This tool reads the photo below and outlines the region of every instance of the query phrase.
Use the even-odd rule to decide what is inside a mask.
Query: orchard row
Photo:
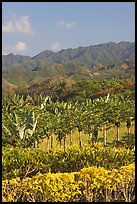
[[[23,96],[15,95],[9,98],[2,98],[2,141],[4,146],[10,145],[14,146],[31,147],[35,144],[35,148],[37,146],[37,142],[46,137],[51,139],[51,149],[53,146],[53,135],[56,135],[56,139],[60,142],[64,141],[64,149],[65,147],[66,135],[70,135],[70,145],[72,145],[72,131],[77,129],[79,133],[79,145],[82,146],[81,133],[83,131],[90,136],[88,142],[94,144],[97,140],[98,132],[100,128],[103,128],[104,146],[107,142],[107,137],[106,130],[112,126],[116,127],[117,132],[115,141],[117,145],[119,141],[119,128],[122,122],[126,122],[127,126],[128,141],[130,144],[130,130],[131,124],[135,119],[135,100],[129,95],[125,96],[121,94],[109,94],[106,96],[95,99],[94,100],[90,99],[80,102],[58,102],[60,101],[53,102],[50,97],[44,97],[40,96],[34,99],[33,99],[28,95],[24,100]]]

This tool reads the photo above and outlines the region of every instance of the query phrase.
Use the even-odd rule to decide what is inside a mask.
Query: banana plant
[[[69,130],[68,130],[66,121],[64,117],[64,115],[63,115],[59,112],[57,116],[56,114],[55,129],[55,135],[57,136],[57,140],[58,140],[60,144],[60,149],[61,147],[62,140],[64,140],[64,151],[66,147],[66,136],[69,132]]]
[[[73,103],[69,102],[68,102],[66,107],[65,105],[64,114],[64,118],[66,122],[64,123],[66,123],[66,127],[69,133],[70,139],[70,146],[72,146],[72,132],[75,128],[75,124],[74,120],[75,114],[75,105]]]
[[[103,127],[103,132],[104,146],[106,146],[107,142],[107,134],[106,130],[110,127],[107,125],[110,125],[109,116],[109,111],[111,102],[111,98],[109,93],[106,97],[101,97],[93,101],[93,108],[94,112],[93,113],[93,117],[94,123],[93,123],[95,131],[94,133],[97,134],[97,132],[98,128]],[[93,135],[94,137],[94,134]]]
[[[93,110],[92,105],[93,107],[92,100],[90,99],[86,99],[85,102],[85,111],[84,109],[85,114],[84,115],[85,119],[83,123],[84,123],[84,133],[87,134],[88,134],[88,136],[87,141],[89,145],[91,141],[92,127],[93,123],[92,125],[93,121],[92,123],[93,114]]]
[[[130,144],[130,133],[131,135],[130,130],[132,122],[135,120],[135,103],[134,99],[132,99],[128,97],[127,97],[123,99],[122,108],[122,116],[126,122],[127,131],[128,141],[128,147]]]
[[[15,120],[15,117],[14,112],[19,110],[23,107],[23,103],[24,103],[23,97],[20,98],[20,96],[14,95],[13,96],[4,98],[2,100],[2,141],[3,145],[9,144],[14,146],[18,143],[19,143],[20,138],[19,137],[17,129],[14,124]]]
[[[116,129],[116,137],[115,141],[118,146],[119,140],[119,128],[121,125],[121,124],[124,120],[124,118],[122,116],[122,112],[123,98],[118,96],[119,95],[114,94],[111,101],[110,106],[110,108],[108,110],[108,115],[112,116],[110,117],[109,118],[109,123],[111,123],[115,125]]]
[[[25,113],[24,113],[20,115],[16,113],[15,114],[15,122],[14,124],[16,127],[17,128],[20,139],[24,142],[25,146],[31,146],[33,141],[34,143],[36,139],[34,136],[34,132],[35,134],[37,124],[37,120],[35,116],[34,111],[28,110],[26,110]]]

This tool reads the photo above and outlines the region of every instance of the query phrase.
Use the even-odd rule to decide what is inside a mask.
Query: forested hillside
[[[48,50],[40,53],[33,57],[17,55],[15,55],[11,53],[8,55],[2,56],[2,66],[3,70],[16,71],[32,70],[35,68],[45,67],[50,66],[56,64],[64,64],[72,62],[75,63],[81,64],[89,67],[92,68],[98,64],[116,64],[124,61],[125,60],[129,60],[133,62],[131,63],[134,63],[135,53],[135,43],[133,42],[121,42],[119,43],[110,42],[106,43],[97,45],[92,45],[88,47],[81,47],[73,49],[64,49],[58,52],[53,52]]]

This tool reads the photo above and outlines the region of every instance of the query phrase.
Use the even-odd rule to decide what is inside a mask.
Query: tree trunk
[[[65,152],[66,144],[66,136],[64,136],[64,150]]]
[[[131,131],[130,127],[126,128],[128,129],[128,141],[127,142],[129,147],[130,141],[130,129]]]
[[[92,133],[92,145],[94,145],[94,128],[93,126]]]
[[[72,146],[72,129],[70,132],[70,146]]]
[[[94,142],[96,143],[97,142],[98,134],[98,129],[95,128],[94,131]]]
[[[90,132],[88,135],[88,144],[90,144]]]
[[[94,130],[92,128],[92,145],[94,145]]]
[[[53,149],[53,135],[51,133],[51,149]]]
[[[103,133],[104,141],[104,145],[105,147],[107,142],[106,133],[106,125],[104,125]]]
[[[61,138],[59,142],[60,142],[60,149],[61,147]]]
[[[3,195],[2,200],[2,202],[8,202],[8,201]]]
[[[48,151],[49,143],[49,138],[47,138],[47,147],[46,147]]]
[[[134,122],[133,134],[135,134],[135,119]]]
[[[38,148],[38,144],[36,140],[34,143],[34,148]]]
[[[117,127],[116,138],[116,142],[118,145],[119,137],[119,127]]]
[[[106,199],[106,202],[110,202],[111,195],[110,190],[106,188],[105,191],[106,196],[105,194]]]
[[[81,135],[81,131],[79,131],[79,146],[81,147],[82,146]]]

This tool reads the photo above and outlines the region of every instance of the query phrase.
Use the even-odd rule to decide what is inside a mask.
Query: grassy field
[[[113,127],[107,130],[107,142],[113,142],[111,141],[115,140],[116,136],[116,127]],[[39,143],[38,147],[41,149],[49,149],[51,145],[51,140],[46,138],[44,140]],[[76,130],[72,132],[72,145],[78,145],[79,143],[79,138],[78,131]],[[124,123],[120,126],[119,131],[119,138],[121,141],[122,137],[123,136],[128,132],[127,131],[126,123]],[[88,134],[85,134],[82,130],[81,136],[82,140],[82,144],[88,144]],[[60,144],[59,143],[56,139],[56,137],[57,136],[53,135],[53,147],[54,149],[58,149],[60,148]],[[70,137],[68,134],[66,137],[66,147],[70,145]],[[103,138],[103,133],[104,132],[100,131],[98,133],[98,138]],[[134,122],[131,127],[131,133],[134,133]],[[62,149],[63,147],[63,140],[62,142]]]

